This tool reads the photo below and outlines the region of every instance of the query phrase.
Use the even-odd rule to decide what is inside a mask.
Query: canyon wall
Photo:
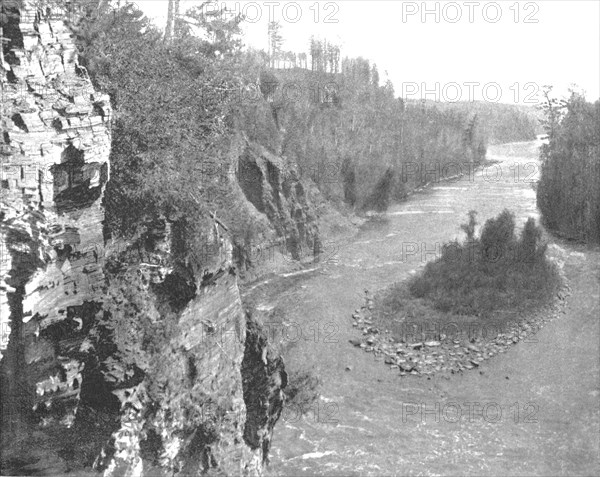
[[[102,193],[109,176],[110,131],[111,111],[109,97],[94,90],[84,71],[79,70],[75,49],[64,21],[51,14],[43,16],[31,4],[25,3],[21,9],[8,9],[8,22],[4,25],[4,34],[11,42],[5,45],[2,75],[2,123],[3,135],[0,154],[1,185],[0,272],[0,308],[2,332],[3,423],[7,423],[9,429],[20,427],[32,409],[44,426],[58,424],[68,427],[74,422],[82,382],[84,338],[101,306],[104,277],[99,257],[104,252],[96,246],[102,243]]]
[[[260,144],[250,141],[241,133],[236,135],[232,143],[227,172],[231,190],[231,199],[220,207],[226,220],[233,224],[234,247],[233,252],[234,262],[239,273],[246,281],[266,273],[282,271],[294,264],[316,262],[322,252],[316,209],[311,199],[307,184],[302,182],[296,165],[282,157],[271,152]]]
[[[282,410],[287,379],[282,360],[270,346],[259,322],[244,310],[240,298],[232,244],[226,230],[218,220],[206,219],[206,237],[214,246],[202,272],[188,270],[174,259],[171,252],[178,240],[178,224],[159,216],[136,245],[137,260],[122,260],[123,250],[104,240],[102,199],[108,179],[112,112],[109,98],[95,90],[84,68],[80,67],[63,11],[38,9],[26,0],[10,9],[3,33],[10,41],[3,49],[2,80],[2,116],[0,228],[0,318],[2,332],[0,371],[2,400],[1,471],[8,474],[69,473],[92,468],[107,475],[261,474],[267,459],[274,426]],[[305,225],[302,214],[287,206],[282,209],[287,225],[268,225],[279,233],[304,238],[315,235],[311,225],[292,226],[290,211]],[[277,208],[290,192],[272,191]],[[277,220],[276,214],[259,210],[268,220]],[[264,174],[269,164],[258,161],[258,169]],[[268,181],[270,190],[282,186],[281,182]],[[294,197],[302,195],[296,184]]]
[[[243,309],[232,259],[232,245],[221,226],[215,222],[206,238],[219,252],[211,257],[203,273],[194,275],[173,260],[173,246],[177,242],[178,226],[162,219],[152,224],[140,238],[144,245],[132,247],[140,261],[134,264],[127,262],[127,251],[121,258],[118,272],[112,272],[105,308],[108,316],[98,328],[100,338],[98,345],[100,386],[119,398],[113,402],[113,414],[118,410],[119,422],[101,456],[95,460],[94,467],[108,475],[136,475],[166,472],[176,475],[218,474],[235,475],[260,475],[267,460],[274,426],[283,408],[283,391],[287,378],[281,358],[271,349],[258,322]],[[104,358],[102,342],[109,342],[117,348]]]

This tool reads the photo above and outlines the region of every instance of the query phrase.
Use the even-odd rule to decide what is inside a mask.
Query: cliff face
[[[42,19],[35,8],[26,5],[20,11],[12,9],[5,30],[11,41],[6,51],[2,74],[2,116],[3,138],[0,151],[2,188],[0,242],[1,250],[0,307],[2,331],[3,429],[18,428],[31,410],[46,425],[71,426],[74,421],[80,393],[84,366],[82,342],[102,303],[103,271],[98,257],[104,252],[96,246],[102,243],[102,195],[109,173],[110,129],[111,111],[108,97],[95,91],[87,78],[78,71],[74,48],[63,22],[50,16]]]
[[[247,217],[247,227],[243,238],[238,237],[234,245],[234,262],[243,275],[249,277],[253,275],[286,268],[294,261],[318,261],[321,248],[316,213],[305,184],[301,181],[296,165],[277,155],[270,152],[262,145],[249,141],[244,137],[238,137],[234,143],[229,174],[232,179],[232,187],[237,195],[234,204],[239,204],[242,210],[235,210],[236,206],[229,206],[229,214]]]
[[[282,360],[270,349],[259,324],[243,311],[232,261],[232,245],[216,222],[206,238],[221,251],[212,258],[204,272],[195,276],[173,260],[172,248],[177,241],[178,226],[159,219],[141,238],[144,247],[135,247],[140,263],[129,265],[123,260],[117,273],[113,272],[106,307],[109,316],[98,329],[100,334],[107,333],[117,350],[103,359],[98,368],[103,387],[118,398],[119,422],[101,456],[95,462],[95,469],[105,471],[105,475],[141,475],[142,471],[159,473],[165,471],[178,475],[217,474],[222,471],[227,475],[260,475],[267,459],[274,426],[283,408],[283,390],[287,380]]]
[[[281,412],[287,379],[281,358],[270,347],[259,323],[243,310],[237,283],[235,250],[224,227],[208,218],[205,229],[211,252],[202,271],[190,270],[175,260],[172,251],[180,242],[178,224],[161,216],[138,239],[135,260],[124,260],[114,243],[104,244],[102,199],[109,172],[111,106],[108,97],[95,91],[85,71],[78,67],[73,43],[61,12],[39,11],[28,1],[21,7],[12,9],[3,33],[12,41],[4,48],[2,115],[0,230],[0,314],[2,337],[0,370],[2,400],[1,473],[63,473],[91,467],[108,475],[140,475],[144,473],[187,475],[199,473],[260,474],[267,459],[273,428]],[[273,236],[282,235],[285,243],[309,242],[317,233],[305,215],[308,205],[301,206],[303,193],[297,178],[287,182],[281,176],[279,158],[249,152],[251,166],[261,173],[256,185],[262,194],[255,204],[251,189],[237,190],[246,210],[257,209],[257,218]]]

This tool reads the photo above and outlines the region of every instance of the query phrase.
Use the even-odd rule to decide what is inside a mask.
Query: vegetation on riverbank
[[[530,141],[534,140],[537,134],[543,133],[543,128],[540,124],[541,113],[532,105],[498,103],[486,101],[473,101],[439,102],[427,101],[427,104],[434,105],[443,110],[452,109],[460,111],[471,116],[476,115],[481,126],[480,134],[486,144],[498,144],[515,142]]]
[[[542,213],[545,225],[560,236],[580,241],[596,243],[600,242],[600,100],[591,105],[582,95],[573,92],[568,101],[561,101],[551,97],[548,89],[543,107],[546,116],[545,126],[549,141],[541,148],[541,177],[537,191],[537,203]]]
[[[345,204],[356,210],[384,211],[391,202],[405,198],[409,192],[429,181],[439,181],[445,176],[455,174],[468,163],[483,161],[487,147],[480,133],[480,123],[474,115],[452,109],[447,110],[423,104],[406,104],[401,98],[396,98],[393,86],[389,80],[381,86],[377,67],[364,58],[344,59],[338,72],[307,71],[300,68],[270,71],[273,92],[270,105],[280,137],[281,154],[298,165],[304,178],[313,180],[325,197],[337,204]],[[294,92],[294,99],[289,101],[290,91]]]

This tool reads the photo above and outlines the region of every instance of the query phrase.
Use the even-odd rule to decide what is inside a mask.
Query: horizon
[[[553,85],[554,95],[566,97],[572,84],[592,103],[600,97],[600,3],[583,1],[563,2],[415,2],[372,1],[367,9],[352,0],[334,2],[275,2],[221,1],[212,3],[247,15],[248,19],[242,23],[244,47],[267,50],[267,26],[270,19],[280,22],[284,51],[307,52],[310,35],[341,46],[341,56],[352,58],[362,57],[377,65],[382,85],[388,79],[393,83],[396,96],[408,99],[427,99],[449,103],[476,100],[507,104],[539,104],[538,96],[544,85]],[[163,28],[166,21],[167,0],[140,0],[135,3],[157,27]],[[181,0],[180,13],[203,3],[197,0]],[[408,48],[397,47],[407,44]]]

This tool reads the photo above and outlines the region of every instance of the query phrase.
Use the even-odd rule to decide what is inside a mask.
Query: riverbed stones
[[[409,372],[413,371],[414,367],[415,367],[413,363],[411,362],[402,362],[404,363],[399,363],[399,368],[403,371],[408,373]]]
[[[430,341],[423,343],[428,347],[437,347],[441,345],[441,342],[439,341]]]
[[[504,331],[493,336],[473,337],[467,342],[441,335],[438,340],[421,341],[408,343],[394,341],[389,330],[379,329],[373,319],[372,307],[374,306],[372,299],[365,298],[363,306],[352,315],[353,326],[362,330],[363,337],[350,340],[351,344],[373,354],[375,359],[383,361],[391,369],[400,369],[399,376],[418,375],[430,376],[439,373],[455,374],[478,368],[486,360],[506,352],[508,348],[522,342],[536,342],[532,336],[547,322],[563,314],[570,289],[563,274],[563,286],[552,303],[529,315],[520,317],[520,321],[511,322]]]

